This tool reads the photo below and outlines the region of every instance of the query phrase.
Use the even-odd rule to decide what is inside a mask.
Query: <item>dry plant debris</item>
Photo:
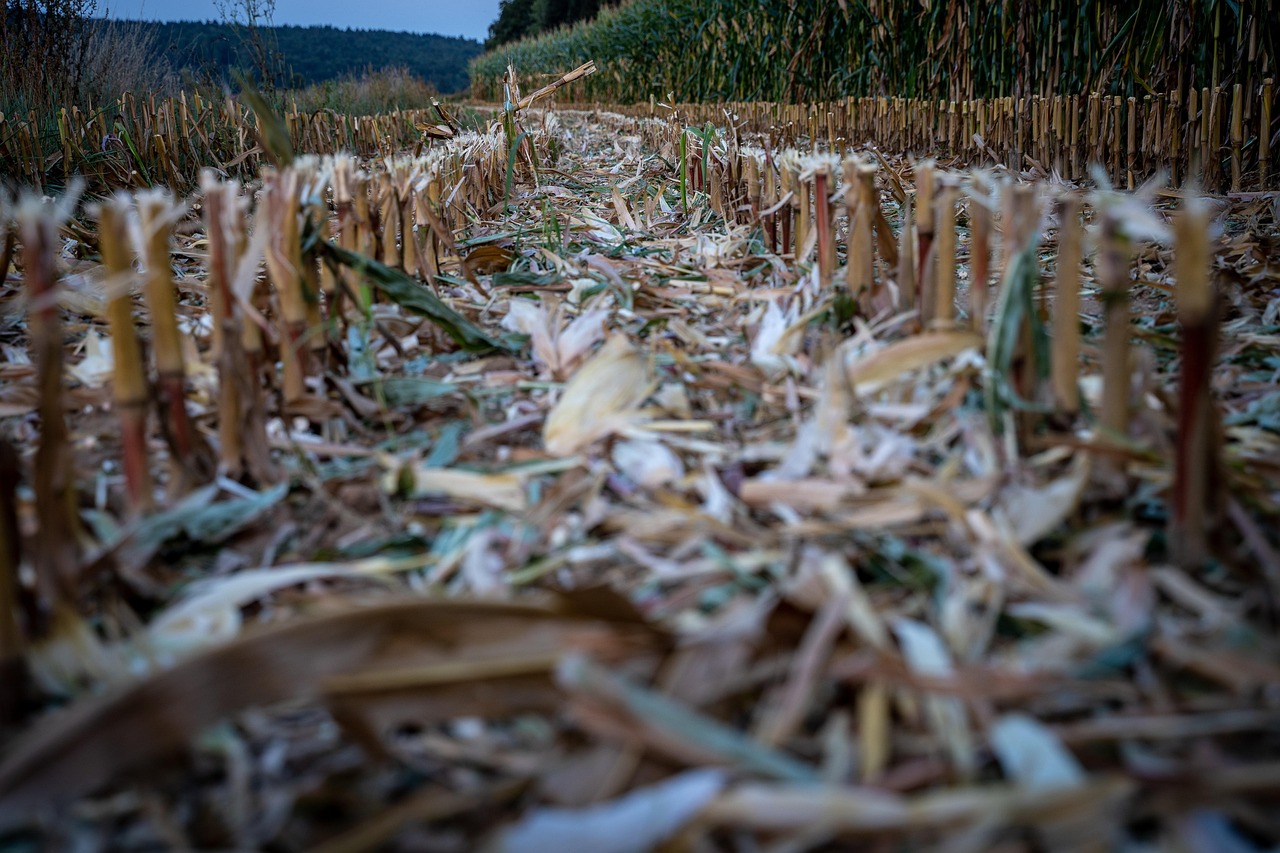
[[[1280,235],[1276,195],[1204,199],[1153,184],[1128,192],[874,153],[777,150],[770,138],[669,118],[524,109],[515,85],[489,134],[423,131],[444,139],[417,156],[300,158],[266,170],[246,188],[208,173],[185,209],[159,191],[107,198],[88,220],[35,198],[2,209],[20,249],[0,273],[0,714],[0,838],[13,849],[532,850],[1115,849],[1262,850],[1280,843],[1280,527]]]

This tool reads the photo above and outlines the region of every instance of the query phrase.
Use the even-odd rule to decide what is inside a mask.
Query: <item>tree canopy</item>
[[[501,0],[499,16],[490,27],[484,48],[491,49],[527,36],[535,35],[558,27],[594,17],[601,8],[618,4],[616,0]]]

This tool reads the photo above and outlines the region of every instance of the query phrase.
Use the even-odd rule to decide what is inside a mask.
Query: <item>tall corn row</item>
[[[1280,20],[1267,0],[1244,0],[1236,5],[1220,2],[1086,0],[1082,2],[1019,0],[994,4],[983,0],[883,0],[864,3],[831,3],[824,0],[766,3],[743,0],[643,0],[602,12],[596,19],[501,47],[471,61],[472,95],[497,101],[501,76],[509,61],[525,75],[555,74],[594,58],[600,72],[572,91],[579,100],[629,103],[672,93],[685,101],[760,100],[795,102],[864,95],[931,96],[960,100],[982,97],[1043,95],[1055,91],[1096,91],[1139,97],[1153,90],[1189,89],[1239,83],[1251,91],[1272,71],[1280,43]]]
[[[765,134],[770,148],[807,147],[837,151],[866,142],[882,150],[913,152],[979,166],[1002,164],[1012,169],[1037,171],[1046,178],[1052,171],[1075,182],[1091,178],[1090,164],[1103,165],[1112,182],[1132,187],[1163,171],[1175,186],[1189,182],[1211,191],[1240,191],[1273,188],[1276,179],[1269,144],[1280,128],[1275,120],[1273,79],[1267,76],[1247,97],[1243,87],[1161,92],[1138,99],[1115,96],[1057,94],[950,101],[940,99],[871,96],[801,104],[773,102],[679,103],[669,105],[692,126],[721,121],[726,113],[732,115],[738,131]],[[644,118],[655,109],[650,104],[610,106],[612,111]]]

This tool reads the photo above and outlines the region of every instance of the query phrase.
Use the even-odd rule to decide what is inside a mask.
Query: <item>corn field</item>
[[[512,67],[473,131],[446,109],[368,117],[275,112],[252,92],[220,103],[123,97],[116,112],[66,110],[57,149],[40,149],[34,121],[0,120],[15,192],[0,192],[0,842],[15,849],[544,850],[1267,850],[1279,845],[1280,690],[1280,203],[1271,155],[1274,95],[1261,5],[1172,6],[1157,57],[1148,32],[1089,5],[1032,68],[992,28],[1035,23],[1030,5],[985,6],[971,34],[959,4],[892,21],[933,65],[883,95],[813,87],[805,60],[829,34],[880,14],[876,4],[752,5],[732,25],[771,38],[757,16],[807,23],[815,41],[761,91],[778,100],[627,100],[616,66],[569,60],[529,95]],[[594,35],[658,8],[640,1],[512,52]],[[982,48],[1010,54],[1001,76],[949,78]],[[702,73],[728,93],[746,71],[702,59]],[[1130,76],[1092,52],[1101,32]],[[907,46],[876,56],[880,75]],[[700,6],[669,3],[672,21]]]

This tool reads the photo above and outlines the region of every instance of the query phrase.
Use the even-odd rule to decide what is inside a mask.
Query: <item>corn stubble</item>
[[[347,740],[397,756],[406,743],[488,762],[472,799],[540,815],[510,788],[539,781],[574,804],[624,810],[612,796],[657,797],[649,776],[703,783],[704,798],[677,827],[697,842],[720,827],[805,844],[865,837],[990,842],[1025,826],[1049,847],[1069,847],[1098,830],[1119,838],[1136,791],[1163,790],[1111,756],[1148,738],[1202,738],[1250,769],[1231,739],[1275,723],[1260,697],[1275,667],[1232,646],[1223,613],[1262,622],[1207,566],[1238,567],[1242,554],[1216,537],[1233,452],[1211,391],[1223,305],[1209,273],[1229,250],[1209,243],[1206,207],[1190,198],[1175,215],[1171,252],[1128,226],[1165,202],[1037,179],[1096,158],[1127,184],[1144,174],[1143,148],[1117,145],[1156,117],[1156,104],[1033,102],[1005,114],[1021,131],[980,149],[979,162],[1017,148],[1017,169],[966,168],[964,159],[916,159],[848,143],[849,113],[779,110],[732,126],[611,114],[534,114],[533,104],[597,77],[583,66],[525,96],[509,68],[505,104],[487,133],[468,134],[441,108],[416,152],[298,157],[263,168],[254,189],[208,169],[200,175],[200,237],[180,235],[174,197],[154,190],[107,198],[98,215],[122,480],[104,500],[141,525],[216,488],[249,502],[294,491],[258,528],[293,511],[308,533],[346,524],[314,549],[342,562],[277,562],[274,534],[265,566],[214,578],[98,652],[149,672],[32,731],[0,761],[0,825],[46,803],[72,801],[185,748],[208,725],[252,707],[300,700],[325,707]],[[46,613],[71,613],[90,637],[83,593],[79,496],[66,418],[56,216],[50,207],[29,201],[20,216],[22,268],[41,425],[32,519],[22,520],[20,493],[0,482],[0,664],[48,676],[51,631],[32,627],[20,566],[30,562]],[[1149,283],[1166,286],[1152,256],[1171,262],[1179,323],[1177,396],[1159,386],[1135,312]],[[200,257],[210,323],[206,349],[181,347],[174,241]],[[1179,781],[1179,795],[1198,803],[1270,786],[1271,763],[1257,773]],[[1152,523],[1116,506],[1140,488],[1145,507],[1168,505],[1167,562],[1148,565]],[[954,138],[982,136],[985,103],[935,103],[933,120]],[[546,727],[508,761],[488,717],[536,714]],[[527,585],[570,591],[522,603],[414,598],[419,589],[504,596]],[[344,838],[386,841],[419,812],[392,806]],[[556,166],[548,154],[562,120],[583,144]],[[350,606],[376,582],[411,600]],[[148,454],[153,426],[178,467],[162,470]],[[876,119],[890,127],[912,107],[883,98]],[[218,482],[189,464],[214,442]],[[457,717],[478,719],[482,737],[454,738]],[[253,613],[272,623],[229,638]],[[220,644],[201,634],[205,625],[232,626]],[[432,726],[421,739],[398,736],[406,723]],[[1253,555],[1270,546],[1244,519]],[[364,547],[412,554],[350,559]],[[1183,825],[1154,805],[1163,833]],[[0,441],[0,474],[19,468]],[[590,587],[603,576],[630,598]],[[1133,693],[1128,666],[1153,689]],[[176,639],[190,657],[168,659]]]

